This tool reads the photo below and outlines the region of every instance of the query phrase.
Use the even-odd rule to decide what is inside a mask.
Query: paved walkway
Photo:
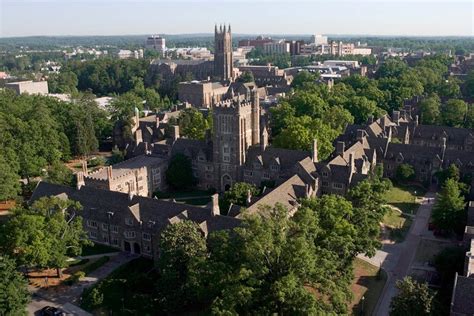
[[[405,239],[402,243],[384,244],[381,250],[377,251],[374,257],[369,258],[360,254],[358,257],[376,266],[381,266],[387,273],[388,278],[374,311],[373,315],[378,316],[384,316],[389,315],[389,308],[392,297],[396,295],[396,289],[395,285],[397,280],[402,279],[409,273],[411,264],[415,256],[418,245],[423,235],[427,228],[436,196],[436,192],[428,192],[423,198],[409,231]]]
[[[71,286],[63,286],[46,289],[38,289],[30,286],[29,289],[33,295],[33,299],[28,307],[29,315],[33,311],[45,306],[62,306],[68,304],[80,305],[80,298],[84,289],[89,287],[106,277],[116,269],[121,266],[138,257],[137,256],[129,253],[122,252],[114,256],[111,256],[110,260],[96,270],[90,273],[87,277],[83,278],[77,283]]]

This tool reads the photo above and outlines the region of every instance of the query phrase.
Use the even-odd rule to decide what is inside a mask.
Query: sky
[[[0,0],[0,37],[40,35],[104,35],[212,33],[215,23],[231,23],[233,33],[244,34],[311,34],[441,36],[474,36],[474,0],[271,0],[86,0]]]

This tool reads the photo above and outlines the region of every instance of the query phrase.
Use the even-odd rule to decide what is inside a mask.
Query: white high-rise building
[[[153,35],[153,36],[148,37],[145,44],[146,49],[152,49],[157,51],[162,54],[166,51],[166,49],[165,38],[161,37],[157,35]]]
[[[328,40],[327,36],[319,35],[321,34],[311,35],[311,42],[317,45],[326,45],[328,44]]]

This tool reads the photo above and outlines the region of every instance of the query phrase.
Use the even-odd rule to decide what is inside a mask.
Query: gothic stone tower
[[[214,105],[213,112],[214,127],[213,136],[213,157],[215,174],[217,175],[216,184],[216,188],[220,191],[228,190],[232,184],[241,180],[242,165],[246,162],[247,151],[250,146],[259,144],[260,120],[260,108],[258,98],[258,93],[256,87],[250,93],[250,99],[245,99],[245,95],[239,95],[231,99],[220,102]]]
[[[231,29],[230,24],[227,30],[225,25],[218,28],[216,24],[215,29],[215,37],[214,60],[214,75],[219,78],[223,81],[228,81],[231,79],[233,71],[232,50],[232,44]]]

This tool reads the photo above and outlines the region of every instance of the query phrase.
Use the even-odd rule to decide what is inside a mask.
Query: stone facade
[[[231,27],[230,24],[227,29],[225,25],[218,28],[216,24],[215,29],[214,58],[214,73],[215,77],[222,81],[230,81],[233,76],[232,42]]]

